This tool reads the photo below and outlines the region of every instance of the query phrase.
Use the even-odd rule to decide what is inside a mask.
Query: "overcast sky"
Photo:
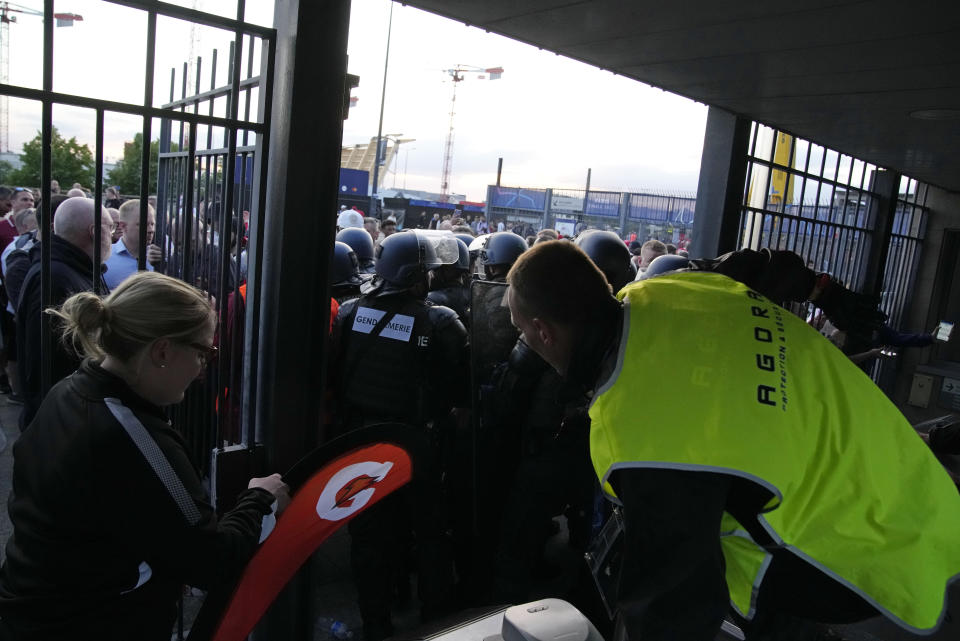
[[[383,132],[417,140],[403,146],[383,185],[439,191],[444,145],[448,129],[452,83],[444,70],[460,65],[505,68],[500,80],[481,79],[470,73],[457,89],[451,192],[466,194],[469,200],[483,200],[486,186],[495,181],[498,157],[504,160],[502,184],[529,187],[583,187],[588,167],[592,169],[592,189],[651,189],[689,191],[696,190],[706,113],[703,105],[526,45],[404,6],[395,5]],[[55,91],[123,101],[143,101],[146,20],[143,12],[90,0],[58,0],[56,10],[84,15],[84,21],[55,31]],[[364,143],[377,133],[389,8],[388,0],[353,0],[349,44],[349,72],[360,76],[360,85],[352,94],[359,98],[344,126],[344,145]],[[42,73],[42,26],[39,17],[22,16],[10,28],[10,83],[40,88]],[[177,87],[192,40],[189,25],[162,18],[158,24],[155,105],[169,98],[170,68],[177,68]],[[10,146],[15,152],[39,130],[40,104],[10,99]],[[219,48],[218,80],[225,79],[229,33],[200,27],[193,50],[204,57],[201,85],[209,88],[210,49]],[[94,120],[93,111],[60,107],[54,109],[55,124],[63,133],[93,146]],[[106,158],[121,157],[123,144],[142,128],[137,118],[107,114]],[[248,0],[248,20],[262,24],[271,23],[272,1]],[[233,3],[224,0],[199,1],[202,10],[230,13]],[[43,7],[39,0],[20,0],[20,5]],[[176,2],[190,7],[191,0]]]

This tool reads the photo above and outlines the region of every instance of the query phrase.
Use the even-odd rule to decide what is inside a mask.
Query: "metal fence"
[[[245,21],[245,2],[236,2],[236,20],[171,4],[139,0],[102,0],[107,3],[142,12],[145,19],[145,76],[142,102],[121,102],[59,92],[53,90],[54,0],[44,0],[43,88],[0,84],[0,95],[36,101],[42,106],[41,133],[42,140],[40,229],[51,229],[51,199],[53,106],[87,109],[95,123],[93,199],[100,204],[104,199],[104,150],[105,118],[123,115],[141,119],[142,151],[140,164],[140,216],[140,247],[146,247],[151,170],[158,172],[156,241],[165,255],[161,269],[209,291],[220,320],[218,337],[223,358],[210,364],[204,380],[191,387],[184,403],[174,410],[174,422],[186,435],[194,458],[204,473],[209,472],[211,448],[230,442],[253,443],[248,410],[239,401],[252,402],[255,376],[239,377],[239,371],[257,371],[248,362],[256,357],[256,321],[260,312],[253,306],[247,316],[254,322],[254,332],[242,332],[240,288],[247,275],[243,267],[242,239],[247,237],[247,224],[262,225],[265,173],[258,171],[264,157],[261,153],[256,164],[250,161],[256,149],[266,149],[276,31]],[[238,46],[231,46],[228,77],[218,88],[213,74],[211,91],[199,91],[200,59],[197,63],[197,81],[187,96],[186,64],[180,82],[180,100],[172,100],[176,72],[172,70],[170,102],[156,107],[154,95],[158,19],[170,19],[229,33]],[[51,387],[51,334],[48,314],[41,317],[43,339],[40,358],[43,391]],[[41,297],[44,308],[51,302],[49,243],[41,243]],[[146,251],[139,252],[138,269],[146,269]],[[159,158],[150,148],[155,136],[159,139]],[[99,281],[99,270],[90,275],[93,289]],[[100,255],[100,237],[95,237],[94,255]],[[99,229],[101,213],[97,207],[95,223]],[[236,245],[219,240],[237,237]],[[248,275],[259,279],[259,269]]]
[[[886,248],[876,247],[884,253],[881,308],[889,315],[889,325],[898,329],[909,300],[923,243],[927,212],[925,205],[927,186],[914,180],[894,175],[895,192],[890,235],[882,230],[883,210],[893,194],[883,188],[880,179],[882,168],[758,123],[753,122],[739,228],[738,248],[758,249],[764,247],[794,251],[804,258],[811,269],[828,273],[856,291],[861,291],[874,276],[867,273],[870,253],[875,243],[888,243]],[[881,361],[869,367],[875,381],[885,380],[884,372],[891,370]],[[819,314],[807,306],[798,306],[794,311],[816,324]]]
[[[558,188],[534,189],[490,185],[487,194],[487,220],[530,223],[538,228],[547,226],[579,232],[583,229],[610,229],[625,237],[634,232],[641,241],[652,238],[670,242],[682,241],[692,230],[696,200],[695,195],[679,192],[648,190],[636,192]]]
[[[239,48],[236,40],[229,45],[227,82],[219,86],[216,73],[218,50],[211,52],[209,88],[201,88],[202,57],[184,63],[181,70],[171,69],[169,99],[163,108],[181,113],[214,113],[219,100],[225,99],[236,124],[232,127],[207,127],[202,131],[177,118],[162,119],[158,164],[158,234],[168,272],[210,293],[218,312],[220,357],[205,379],[177,409],[181,424],[190,426],[187,434],[192,450],[205,454],[240,444],[254,444],[253,424],[259,313],[252,309],[248,319],[246,289],[247,278],[259,279],[259,270],[248,273],[248,246],[251,224],[262,224],[265,173],[258,170],[266,156],[266,127],[258,129],[268,118],[272,63],[274,43],[261,32],[245,34]],[[207,472],[209,459],[204,456],[199,465]],[[256,60],[267,63],[262,74]],[[194,63],[195,78],[187,78]],[[242,103],[242,117],[234,106]]]

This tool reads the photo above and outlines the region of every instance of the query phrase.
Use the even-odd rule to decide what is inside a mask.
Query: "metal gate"
[[[245,0],[237,0],[235,19],[165,3],[142,0],[102,0],[143,13],[146,22],[145,47],[146,64],[142,103],[118,102],[53,91],[54,0],[44,0],[43,81],[41,89],[8,84],[0,85],[0,95],[37,101],[42,105],[41,133],[43,146],[38,226],[50,230],[51,202],[53,107],[59,105],[89,109],[96,123],[93,198],[96,203],[104,203],[104,123],[106,115],[125,114],[142,119],[142,150],[139,194],[126,194],[140,200],[140,247],[146,247],[150,170],[157,170],[157,242],[163,253],[162,271],[205,289],[210,294],[219,318],[218,336],[221,358],[208,364],[205,378],[189,388],[185,401],[173,410],[174,423],[185,433],[193,458],[205,475],[211,473],[210,452],[235,444],[255,445],[251,419],[255,385],[259,308],[257,300],[245,300],[245,281],[260,281],[259,264],[247,267],[245,245],[251,230],[263,224],[266,175],[264,168],[269,129],[276,30],[246,22]],[[180,76],[172,69],[169,102],[157,107],[154,96],[158,17],[232,33],[228,76],[219,85],[213,72],[210,90],[200,91],[199,82],[202,59],[196,59],[196,81],[188,84],[186,63]],[[48,314],[42,315],[42,389],[51,387],[51,334]],[[44,309],[51,304],[49,243],[42,244],[41,297]],[[150,140],[159,137],[159,156],[152,154]],[[141,250],[137,268],[146,269],[146,252]],[[94,255],[100,255],[100,236],[95,239]],[[101,213],[97,206],[95,223],[99,229]],[[100,281],[98,271],[90,277],[94,285]],[[180,98],[173,99],[178,84]],[[156,133],[154,119],[160,120]]]
[[[752,126],[738,236],[738,248],[758,249],[764,247],[794,251],[815,271],[828,273],[856,291],[866,291],[880,295],[880,307],[889,317],[888,324],[898,330],[912,291],[923,241],[928,211],[925,206],[927,186],[915,180],[888,172],[874,165],[755,122]],[[869,369],[873,379],[889,392],[891,364],[878,360]],[[818,310],[802,305],[793,311],[816,324]]]

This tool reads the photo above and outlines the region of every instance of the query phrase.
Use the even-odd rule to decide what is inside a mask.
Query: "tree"
[[[54,126],[51,138],[52,160],[52,177],[67,188],[76,182],[86,187],[92,189],[94,180],[94,161],[93,154],[87,145],[81,145],[74,136],[68,140],[64,139]],[[42,134],[38,132],[34,139],[24,144],[23,151],[20,155],[21,167],[9,173],[6,182],[12,185],[31,187],[41,187]]]
[[[143,138],[142,133],[137,133],[132,141],[125,143],[123,157],[108,174],[107,183],[112,186],[119,186],[121,194],[130,195],[140,194],[141,169]],[[159,139],[150,142],[150,162],[148,194],[157,194],[158,161],[159,157]],[[175,144],[171,144],[171,151],[178,151],[179,147]]]
[[[0,185],[12,186],[11,178],[15,170],[11,163],[4,161],[0,161]]]

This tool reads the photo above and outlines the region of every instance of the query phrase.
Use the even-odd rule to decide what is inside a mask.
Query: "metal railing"
[[[739,228],[738,248],[758,249],[764,247],[794,251],[804,258],[810,268],[830,274],[852,289],[862,291],[876,281],[876,275],[868,273],[871,264],[882,265],[883,274],[879,305],[889,316],[888,324],[898,329],[909,300],[923,243],[927,212],[925,205],[927,186],[918,181],[892,174],[892,190],[885,187],[890,181],[881,180],[882,168],[755,122],[752,126]],[[807,305],[795,307],[794,312],[816,323],[819,315]],[[869,367],[874,380],[880,383],[887,368],[882,361]],[[871,253],[880,255],[879,262],[870,263]]]
[[[566,224],[579,230],[586,228],[611,229],[625,237],[634,231],[642,241],[650,237],[684,236],[692,231],[696,200],[696,195],[676,191],[646,190],[630,192],[560,188],[533,189],[490,185],[487,190],[487,219],[527,222],[540,227]]]
[[[259,149],[266,150],[276,31],[244,21],[245,1],[237,1],[236,20],[162,2],[142,0],[102,0],[108,3],[142,11],[146,16],[145,77],[142,103],[123,102],[53,91],[54,0],[44,0],[43,81],[41,89],[9,84],[0,84],[0,94],[39,102],[42,106],[41,202],[38,227],[51,230],[51,201],[53,105],[61,105],[92,110],[95,121],[93,199],[103,203],[105,117],[119,113],[141,118],[142,150],[140,168],[140,247],[146,247],[151,167],[158,167],[157,240],[164,252],[165,268],[172,274],[205,288],[213,297],[220,321],[220,339],[227,324],[230,297],[237,297],[241,279],[228,280],[221,275],[241,271],[232,267],[230,245],[218,241],[239,234],[241,219],[234,211],[249,211],[250,225],[263,224],[265,174],[246,161]],[[252,442],[247,411],[227,421],[227,408],[239,398],[253,403],[254,378],[235,375],[256,353],[256,323],[259,313],[256,301],[251,301],[254,329],[244,350],[242,341],[220,350],[228,356],[210,367],[206,379],[189,390],[187,400],[174,412],[191,445],[194,458],[204,471],[209,470],[209,446],[226,440]],[[211,91],[186,95],[186,77],[182,83],[181,99],[158,107],[154,105],[157,17],[166,17],[231,32],[238,47],[232,47],[228,83]],[[48,314],[40,318],[42,339],[40,359],[43,392],[51,387],[52,336]],[[41,301],[44,309],[57,301],[51,301],[50,243],[41,243]],[[150,155],[155,119],[160,119],[160,158]],[[98,289],[100,273],[96,265],[91,276],[91,289]],[[213,100],[226,99],[225,114],[214,110]],[[179,150],[171,147],[171,132],[177,127]],[[146,269],[146,251],[139,252],[138,269]],[[254,49],[262,63],[253,76]],[[94,239],[94,256],[100,255],[100,235]],[[206,144],[197,140],[200,129],[206,129]],[[247,99],[243,114],[239,112],[241,95]],[[253,106],[252,92],[257,90],[260,104]],[[96,207],[95,224],[100,226],[101,210]],[[178,251],[178,247],[195,247],[198,252]],[[200,425],[194,421],[199,415],[207,417]],[[238,185],[244,188],[224,189],[224,185]],[[226,158],[242,159],[239,166]],[[240,80],[245,61],[247,76]],[[249,277],[260,278],[258,268]],[[200,221],[207,225],[199,235]],[[176,239],[168,232],[178,229]]]
[[[209,126],[198,141],[198,131],[181,120],[168,118],[161,121],[161,140],[158,158],[158,215],[164,223],[157,226],[168,274],[174,275],[211,293],[219,318],[220,359],[198,391],[178,409],[182,423],[192,427],[187,435],[193,451],[207,453],[240,444],[252,446],[256,440],[253,431],[258,345],[258,313],[251,312],[248,325],[246,286],[248,278],[260,278],[259,268],[248,274],[247,249],[251,224],[263,224],[264,173],[255,171],[266,155],[265,129],[257,130],[258,119],[268,120],[271,73],[274,44],[258,34],[247,34],[240,48],[230,42],[228,83],[217,86],[217,49],[212,51],[209,89],[201,88],[202,57],[183,63],[179,84],[176,69],[171,69],[169,99],[162,107],[182,113],[214,113],[216,101],[226,98],[232,116],[237,116],[238,101],[243,103],[242,126],[217,132]],[[258,48],[267,64],[264,74],[255,64]],[[196,75],[188,91],[190,61],[195,63]],[[260,94],[261,103],[254,108],[254,91]],[[208,459],[197,462],[207,471]]]

